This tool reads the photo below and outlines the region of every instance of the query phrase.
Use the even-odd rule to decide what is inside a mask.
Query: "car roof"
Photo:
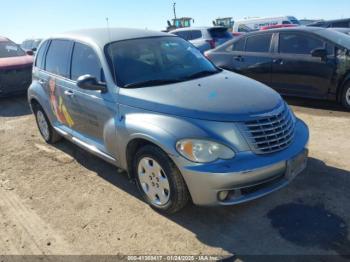
[[[67,39],[89,43],[96,45],[103,49],[106,44],[113,42],[133,39],[151,37],[172,36],[171,34],[160,32],[148,30],[135,29],[125,28],[96,28],[92,29],[85,29],[72,31],[55,35],[48,39]]]

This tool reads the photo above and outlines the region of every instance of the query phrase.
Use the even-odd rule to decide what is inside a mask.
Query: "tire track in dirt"
[[[77,254],[61,235],[56,232],[32,210],[28,208],[23,204],[21,199],[13,192],[1,190],[0,207],[0,215],[2,223],[0,227],[0,242],[4,244],[0,249],[0,252],[4,254],[49,255],[56,254]],[[7,250],[2,250],[4,248]]]

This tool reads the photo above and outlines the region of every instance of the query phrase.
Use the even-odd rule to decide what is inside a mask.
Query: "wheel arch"
[[[125,154],[126,166],[127,172],[128,170],[129,177],[133,179],[135,174],[134,174],[132,169],[134,157],[137,151],[141,149],[143,147],[149,145],[155,146],[156,147],[163,151],[165,154],[169,155],[169,154],[168,150],[167,150],[155,140],[149,137],[134,137],[127,143]]]
[[[51,114],[48,112],[47,111],[43,105],[38,101],[40,100],[35,97],[31,97],[30,99],[29,97],[29,101],[30,107],[33,113],[35,113],[35,109],[40,107],[44,112],[48,118],[51,124],[52,124]]]
[[[34,113],[34,109],[38,107],[42,107],[39,101],[35,97],[31,97],[29,101],[30,107],[33,113]]]

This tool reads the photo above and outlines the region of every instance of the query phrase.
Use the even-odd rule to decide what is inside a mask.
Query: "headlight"
[[[234,151],[227,147],[221,144],[214,142],[205,140],[189,139],[184,139],[177,142],[176,147],[178,152],[184,157],[189,160],[193,162],[202,163],[206,163],[213,162],[219,159],[232,159],[235,155]]]

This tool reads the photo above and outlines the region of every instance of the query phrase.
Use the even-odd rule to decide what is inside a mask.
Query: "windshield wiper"
[[[178,79],[157,79],[155,80],[149,80],[138,82],[127,84],[122,87],[126,88],[141,87],[146,87],[158,85],[162,85],[176,83],[182,81]]]
[[[220,72],[220,70],[214,70],[216,71],[210,70],[203,70],[205,71],[200,71],[196,73],[190,75],[186,77],[187,80],[194,79],[198,78],[212,75]]]

